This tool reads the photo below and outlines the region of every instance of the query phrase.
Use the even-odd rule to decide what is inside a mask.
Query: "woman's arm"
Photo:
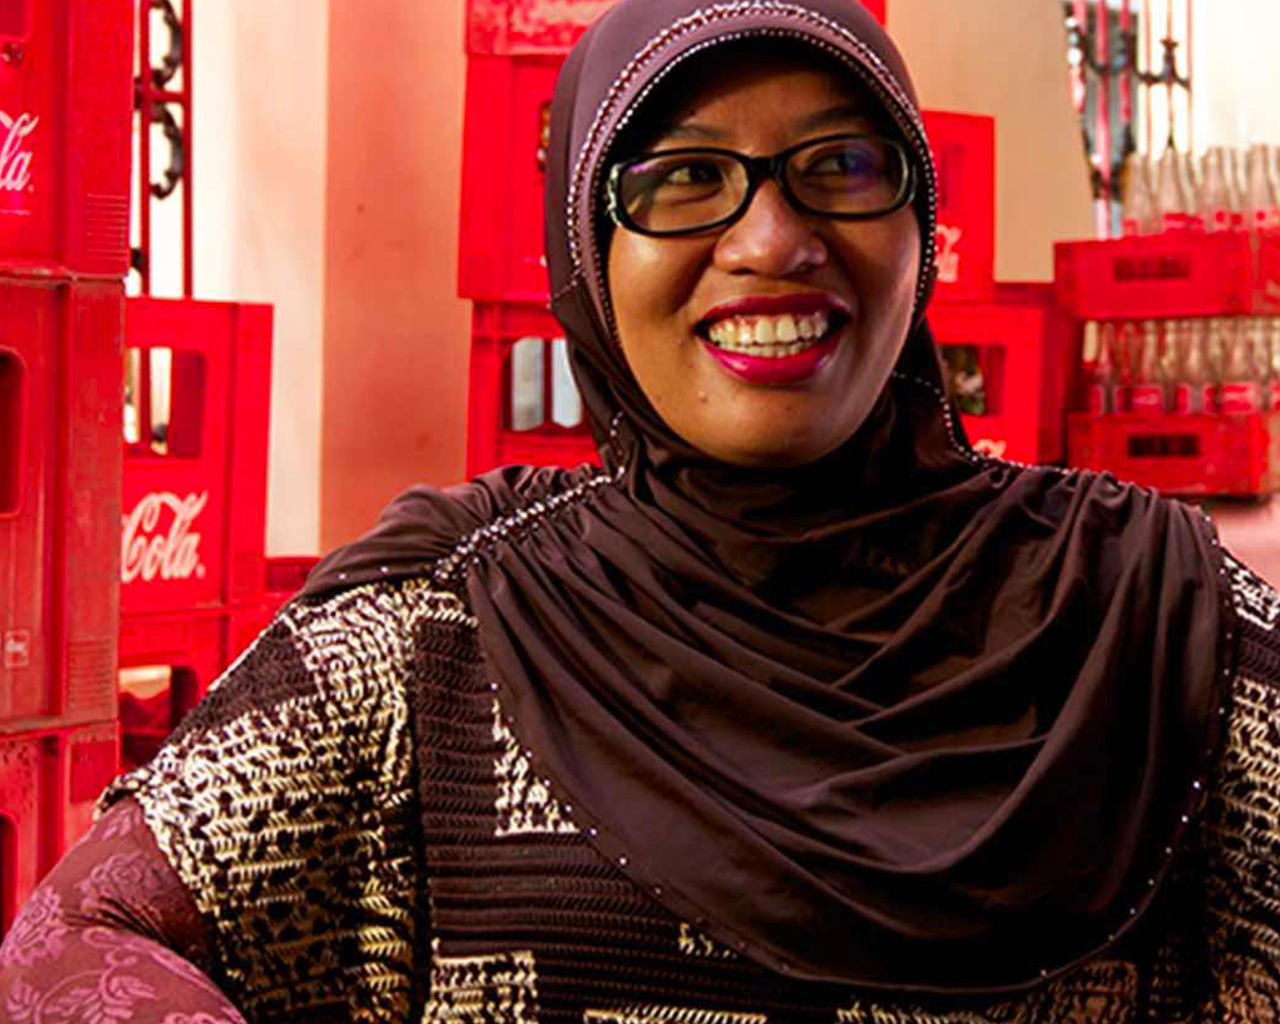
[[[0,948],[0,1017],[15,1024],[64,1021],[132,1022],[136,1024],[244,1024],[244,1019],[208,978],[209,944],[205,926],[187,891],[157,847],[137,804],[126,800],[105,814],[45,879],[19,913]]]

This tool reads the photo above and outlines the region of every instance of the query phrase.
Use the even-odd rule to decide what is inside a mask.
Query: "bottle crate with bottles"
[[[1068,429],[1069,462],[1076,467],[1109,470],[1122,477],[1175,494],[1251,495],[1280,491],[1280,316],[1240,315],[1089,321],[1084,326],[1077,384]]]

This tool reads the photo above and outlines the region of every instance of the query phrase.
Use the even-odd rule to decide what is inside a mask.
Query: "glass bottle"
[[[1245,414],[1261,411],[1261,380],[1254,354],[1260,318],[1248,317],[1226,321],[1229,325],[1224,342],[1225,360],[1223,367],[1219,401],[1220,411],[1227,414]]]
[[[1180,414],[1209,413],[1214,407],[1213,377],[1206,352],[1207,339],[1204,322],[1196,320],[1180,320],[1176,329],[1176,343],[1180,353],[1180,364],[1174,391],[1173,412]]]
[[[1268,408],[1274,410],[1280,410],[1280,317],[1269,317],[1266,321],[1267,360],[1269,369],[1267,385],[1268,398],[1267,403]]]
[[[1111,411],[1119,413],[1129,411],[1129,392],[1132,381],[1132,351],[1127,331],[1132,329],[1132,324],[1126,324],[1120,328],[1113,322],[1104,322],[1101,333],[1100,353],[1105,350],[1109,355],[1113,376]]]
[[[1166,388],[1163,380],[1159,345],[1160,339],[1158,325],[1155,321],[1146,321],[1142,326],[1138,360],[1129,394],[1129,407],[1132,412],[1150,415],[1162,414],[1167,410]],[[1133,337],[1138,333],[1133,324],[1126,324],[1126,330],[1133,328]]]
[[[1122,228],[1124,236],[1129,237],[1156,233],[1160,226],[1160,219],[1152,186],[1150,161],[1143,155],[1134,151],[1126,160],[1123,182]]]
[[[1236,202],[1229,176],[1229,162],[1226,149],[1220,146],[1213,146],[1205,153],[1202,166],[1202,187],[1200,193],[1200,213],[1207,231],[1226,231],[1232,228]]]
[[[1100,332],[1096,320],[1086,323],[1082,355],[1082,376],[1085,387],[1084,408],[1090,416],[1103,416],[1114,411],[1115,374],[1111,346]]]
[[[1157,168],[1156,206],[1161,219],[1162,230],[1184,230],[1190,226],[1190,205],[1181,161],[1176,150],[1168,146],[1160,158]]]
[[[1245,156],[1245,186],[1244,205],[1245,221],[1250,231],[1269,230],[1280,228],[1280,206],[1270,165],[1271,150],[1265,144],[1253,144]]]
[[[1227,150],[1228,162],[1228,181],[1232,194],[1232,226],[1234,230],[1245,230],[1244,212],[1243,161],[1243,151],[1237,147],[1232,147]]]

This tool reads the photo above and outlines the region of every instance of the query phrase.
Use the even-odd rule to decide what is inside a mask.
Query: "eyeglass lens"
[[[642,230],[660,232],[694,230],[724,221],[737,213],[749,191],[749,169],[744,161],[724,151],[687,149],[667,154],[656,154],[625,165],[617,185],[619,200],[632,223]],[[785,165],[785,179],[793,201],[811,213],[841,215],[871,215],[892,209],[901,199],[908,168],[902,151],[891,140],[862,137],[821,140],[790,153]]]

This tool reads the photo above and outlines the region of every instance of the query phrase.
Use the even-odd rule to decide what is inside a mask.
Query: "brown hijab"
[[[914,993],[1003,993],[1029,987],[1108,947],[1146,912],[1193,819],[1223,731],[1222,704],[1232,670],[1230,607],[1213,530],[1198,512],[1103,476],[1017,466],[976,456],[956,428],[924,316],[931,285],[935,191],[928,149],[907,70],[887,36],[854,0],[624,0],[600,20],[569,56],[556,91],[547,202],[552,305],[571,342],[574,371],[605,459],[606,471],[503,470],[449,491],[419,487],[395,502],[372,535],[325,560],[307,586],[312,595],[371,579],[426,573],[466,588],[497,697],[515,732],[597,849],[682,919],[768,968],[791,977]],[[613,142],[666,73],[736,38],[782,36],[838,59],[880,102],[913,151],[922,185],[916,207],[925,249],[914,332],[873,416],[841,450],[800,470],[748,470],[715,463],[671,433],[630,376],[613,333],[600,224],[600,185]]]

